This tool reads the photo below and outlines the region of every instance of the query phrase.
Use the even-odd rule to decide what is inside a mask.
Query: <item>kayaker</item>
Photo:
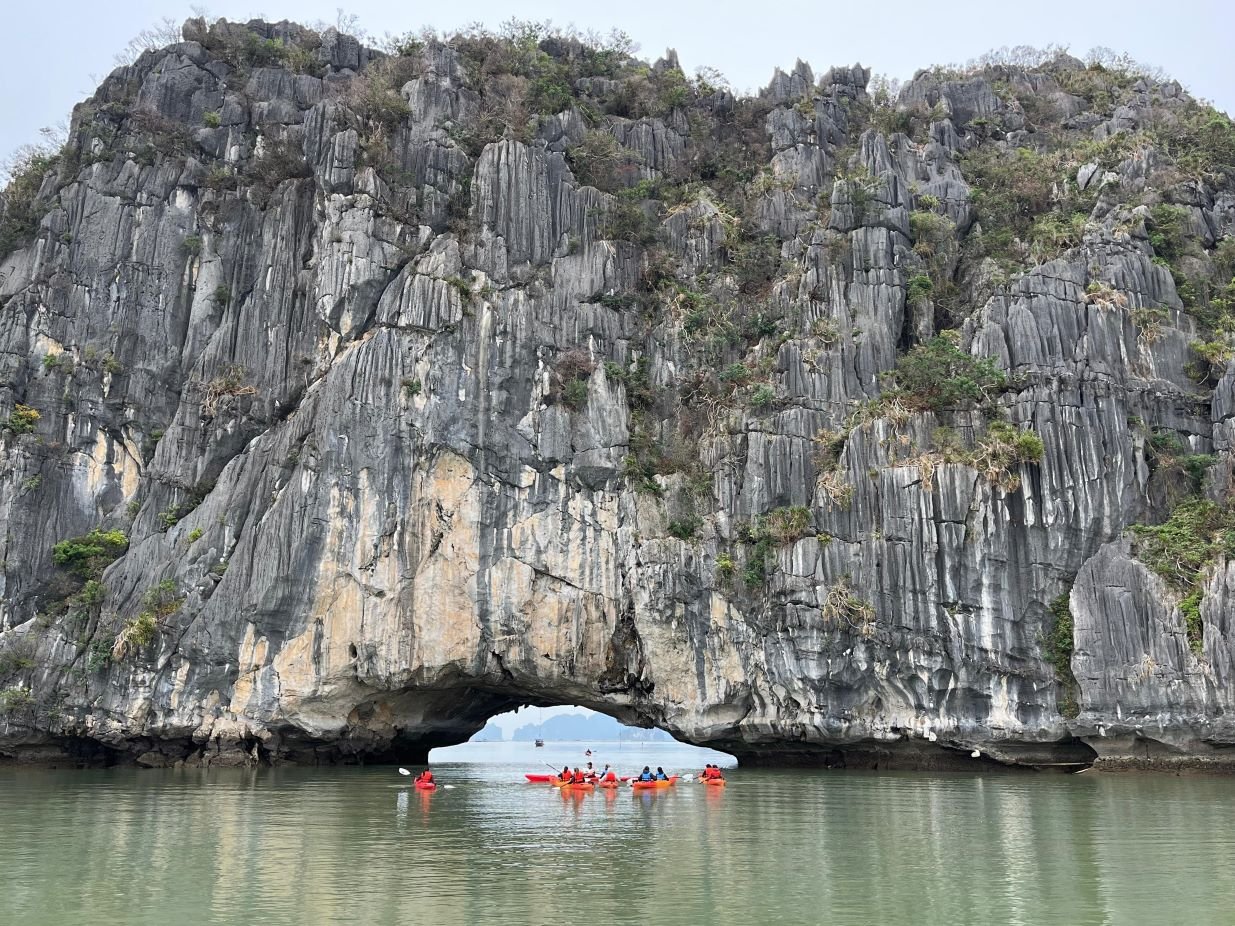
[[[416,777],[415,781],[418,783],[433,783],[433,775],[430,769],[426,768],[421,774]]]
[[[577,766],[574,770],[572,777],[572,783],[580,784],[586,782],[586,777],[580,769]]]
[[[611,768],[609,764],[606,764],[603,775],[601,780],[605,782],[616,782],[618,779],[615,772]]]
[[[639,777],[639,781],[651,781],[655,780],[655,776],[651,772],[649,767],[645,766]]]
[[[571,779],[572,775],[569,766],[564,766],[564,767],[559,777],[559,779],[563,781],[567,781]]]
[[[588,761],[586,766],[585,775],[590,779],[594,779],[598,777],[593,765],[592,761]]]
[[[669,776],[665,773],[662,767],[658,767],[655,778],[658,780],[668,780]]]

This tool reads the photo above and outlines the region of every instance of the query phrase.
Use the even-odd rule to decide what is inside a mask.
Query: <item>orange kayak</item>
[[[590,780],[582,783],[574,783],[568,779],[565,780],[557,778],[553,778],[548,781],[553,787],[562,788],[569,786],[576,787],[580,787],[585,784],[590,788],[596,783]]]
[[[595,785],[589,782],[573,783],[564,785],[560,788],[563,792],[567,791],[574,792],[590,792],[594,790]]]
[[[415,784],[416,789],[424,791],[431,791],[436,790],[437,786],[435,782],[416,781]]]
[[[700,779],[704,785],[715,787],[724,787],[726,784],[726,780],[722,778],[711,778],[707,779]]]
[[[651,789],[661,789],[670,787],[674,785],[679,777],[675,775],[666,780],[643,781],[635,780],[631,780],[631,787],[638,790]]]
[[[601,781],[598,785],[598,787],[606,789],[616,789],[620,787],[620,781]]]

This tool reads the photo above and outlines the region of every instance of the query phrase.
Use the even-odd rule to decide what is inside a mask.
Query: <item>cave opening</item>
[[[727,767],[737,766],[737,759],[730,754],[680,741],[664,728],[629,724],[609,713],[578,704],[533,705],[525,704],[490,716],[482,728],[462,743],[434,747],[426,759],[433,764],[480,764],[528,766],[529,772],[587,765],[590,760],[598,770],[608,764],[623,772],[636,772],[644,765],[691,769],[712,763]]]

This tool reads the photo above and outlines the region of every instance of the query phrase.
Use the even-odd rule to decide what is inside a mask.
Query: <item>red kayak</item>
[[[529,782],[542,783],[546,783],[555,780],[556,776],[549,774],[545,774],[525,773],[525,777]]]
[[[703,779],[698,779],[705,785],[715,787],[724,787],[727,781],[723,778],[705,778]]]
[[[437,786],[436,782],[416,781],[415,784],[416,789],[424,791],[432,791],[436,790]]]

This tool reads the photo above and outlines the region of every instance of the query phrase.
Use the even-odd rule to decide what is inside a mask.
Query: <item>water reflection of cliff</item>
[[[431,923],[435,926],[578,922],[681,924],[796,923],[1043,923],[1218,922],[1235,904],[1235,783],[1228,780],[1043,777],[945,777],[736,771],[723,793],[684,782],[668,792],[562,795],[550,788],[512,782],[510,771],[459,766],[438,773],[455,787],[419,795],[390,769],[360,769],[15,775],[0,778],[2,820],[0,922],[36,926],[70,923],[161,925],[176,917],[203,923]]]

